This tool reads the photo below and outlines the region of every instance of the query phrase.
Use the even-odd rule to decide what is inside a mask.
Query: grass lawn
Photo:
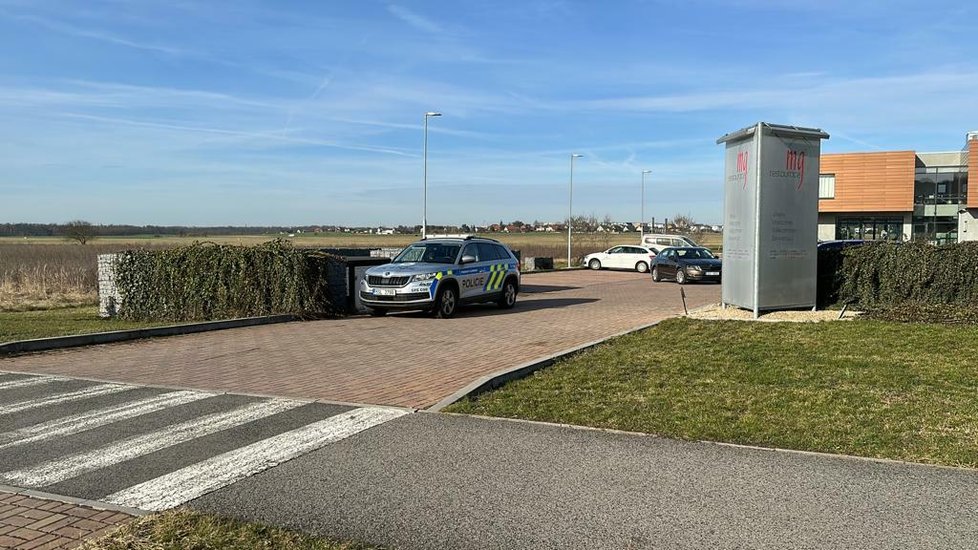
[[[971,327],[862,321],[803,324],[673,319],[639,333],[621,337],[479,398],[452,405],[451,412],[520,418],[650,433],[674,438],[728,442],[978,468],[978,329]]]
[[[202,514],[183,509],[177,509],[140,518],[101,538],[86,543],[79,548],[83,550],[122,550],[207,549],[248,550],[259,549],[304,550],[351,550],[372,548],[354,543],[337,542],[253,523],[249,523]]]
[[[156,323],[125,321],[116,319],[100,319],[97,306],[86,306],[56,309],[16,312],[0,312],[0,343],[20,340],[120,330],[158,326],[173,323]]]

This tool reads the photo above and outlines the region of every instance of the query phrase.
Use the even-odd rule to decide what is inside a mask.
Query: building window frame
[[[819,178],[818,199],[835,199],[835,191],[836,177],[834,173],[832,174],[820,174]]]

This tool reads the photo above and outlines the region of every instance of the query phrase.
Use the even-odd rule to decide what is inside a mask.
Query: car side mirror
[[[465,264],[473,263],[477,261],[476,257],[471,255],[463,255],[460,261],[460,263],[464,265]]]

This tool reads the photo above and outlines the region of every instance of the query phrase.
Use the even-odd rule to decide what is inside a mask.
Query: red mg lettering
[[[793,171],[798,171],[800,174],[800,179],[797,187],[799,190],[803,187],[804,175],[805,151],[786,150],[786,170]]]
[[[737,173],[744,173],[744,178],[743,187],[746,188],[748,181],[748,169],[749,151],[743,151],[738,153],[737,162]]]

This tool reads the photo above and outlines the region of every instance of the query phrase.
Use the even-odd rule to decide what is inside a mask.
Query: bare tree
[[[675,214],[672,220],[673,224],[679,229],[688,229],[695,225],[695,222],[689,214],[685,215],[681,214]]]
[[[96,234],[95,226],[89,222],[82,220],[74,220],[63,224],[62,233],[67,239],[76,241],[83,245],[95,238]]]

